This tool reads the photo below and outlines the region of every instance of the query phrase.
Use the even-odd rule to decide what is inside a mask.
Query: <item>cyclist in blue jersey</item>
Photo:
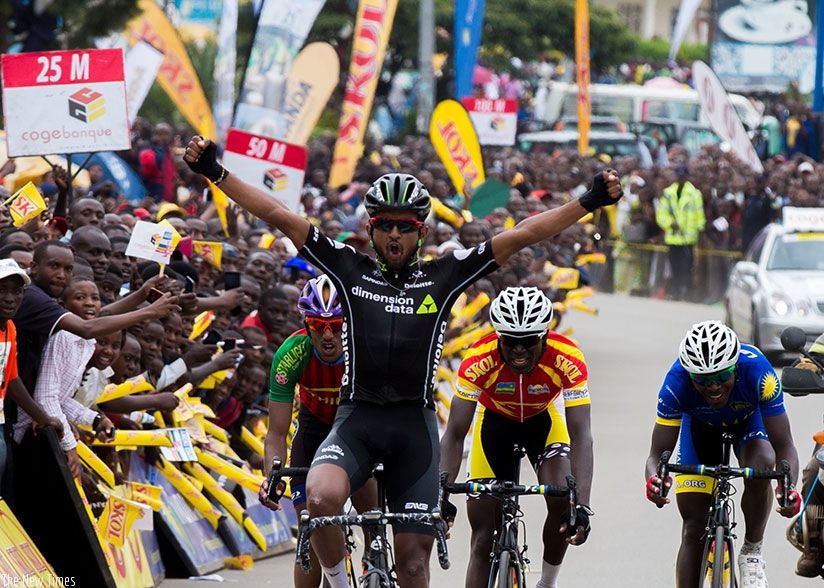
[[[755,347],[741,344],[733,331],[719,321],[710,320],[694,324],[680,344],[679,357],[671,367],[658,394],[657,419],[653,429],[650,452],[646,462],[647,498],[660,507],[671,501],[661,496],[661,484],[672,485],[672,479],[661,480],[656,473],[660,454],[679,445],[677,457],[679,464],[721,464],[722,432],[731,432],[734,440],[733,449],[741,467],[773,470],[782,459],[790,463],[792,484],[797,480],[798,458],[785,408],[779,379],[766,357]],[[676,565],[677,588],[692,588],[699,585],[704,534],[713,486],[711,477],[679,474],[675,488],[678,507],[683,520],[681,544]],[[763,538],[770,510],[771,480],[745,480],[741,503],[746,529],[739,559],[741,587],[768,588],[762,551]],[[776,509],[782,516],[792,517],[801,506],[798,494],[793,488],[788,507]],[[780,500],[780,493],[776,487],[776,498]]]
[[[430,228],[424,222],[430,212],[430,198],[425,186],[409,174],[387,174],[377,179],[363,198],[369,217],[369,237],[376,254],[374,259],[343,243],[329,239],[306,220],[264,191],[249,185],[218,164],[215,144],[196,136],[188,144],[184,158],[191,169],[217,183],[226,194],[251,213],[283,232],[297,247],[301,255],[330,277],[337,287],[344,313],[342,332],[344,363],[340,402],[332,430],[315,455],[307,481],[307,503],[311,517],[338,515],[348,496],[366,482],[376,461],[384,462],[388,507],[394,512],[430,512],[439,505],[439,446],[433,384],[453,303],[468,285],[495,270],[519,249],[555,235],[598,207],[614,204],[622,195],[618,174],[610,169],[595,176],[591,190],[565,205],[531,217],[470,249],[455,251],[438,259],[423,262],[417,254]],[[394,528],[395,568],[400,585],[406,588],[429,586],[429,561],[433,540],[430,528],[408,524]],[[339,528],[325,527],[313,532],[312,543],[331,588],[346,586],[344,538]]]

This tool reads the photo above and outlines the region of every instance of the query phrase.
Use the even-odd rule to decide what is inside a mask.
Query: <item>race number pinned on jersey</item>
[[[125,150],[131,148],[130,131],[127,115],[127,103],[123,53],[121,49],[85,50],[8,54],[2,56],[3,101],[9,157]]]
[[[223,159],[224,165],[248,183],[261,189],[282,201],[292,211],[297,212],[304,182],[307,154],[305,147],[249,133],[235,129],[229,129]]]

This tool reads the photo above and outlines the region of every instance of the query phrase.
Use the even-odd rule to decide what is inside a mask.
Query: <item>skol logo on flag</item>
[[[144,221],[136,221],[126,252],[127,255],[164,264],[168,264],[172,253],[181,237],[170,224],[152,223]]]
[[[475,129],[466,110],[458,101],[446,100],[438,104],[432,115],[430,125],[430,139],[446,169],[453,184],[458,193],[463,193],[467,181],[472,189],[484,182],[485,177],[480,146]]]
[[[221,270],[222,248],[222,243],[218,242],[202,241],[196,240],[192,242],[194,252],[199,254],[212,266],[218,270]]]
[[[159,511],[162,506],[161,497],[162,487],[130,481],[126,481],[127,493],[127,498],[136,502],[150,506],[155,511]]]
[[[109,495],[106,505],[98,521],[98,526],[102,538],[113,545],[123,547],[124,543],[136,520],[146,515],[141,505],[114,495]]]
[[[352,181],[357,162],[363,151],[363,140],[385,52],[397,6],[399,0],[360,0],[355,30],[349,74],[348,74],[337,140],[335,146],[328,184],[336,188]]]
[[[19,227],[29,220],[33,218],[46,209],[46,205],[39,192],[32,182],[29,182],[15,193],[6,203],[10,203],[10,212],[14,226]]]

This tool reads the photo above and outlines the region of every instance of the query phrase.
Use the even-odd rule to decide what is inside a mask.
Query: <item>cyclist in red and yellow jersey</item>
[[[552,303],[537,287],[513,287],[503,290],[490,306],[490,321],[497,331],[476,342],[466,353],[459,369],[456,394],[452,402],[446,431],[441,441],[441,471],[446,472],[450,482],[456,478],[462,457],[464,441],[479,404],[473,429],[469,461],[469,479],[474,481],[513,480],[514,466],[513,446],[523,446],[541,484],[565,485],[565,475],[571,472],[577,480],[579,502],[576,534],[568,537],[560,518],[567,504],[563,498],[547,498],[548,514],[544,525],[542,574],[536,588],[556,588],[561,564],[569,543],[579,545],[586,541],[590,529],[589,518],[593,513],[588,507],[593,469],[593,459],[587,369],[582,352],[568,338],[547,330],[552,319]],[[465,584],[467,588],[485,585],[489,572],[493,538],[500,514],[497,499],[486,497],[469,497],[467,503],[467,515],[472,529],[470,558]]]
[[[344,361],[341,337],[342,323],[342,311],[335,286],[326,275],[307,281],[297,303],[306,326],[288,337],[278,349],[273,359],[270,378],[269,427],[264,445],[266,464],[270,464],[274,456],[286,456],[286,440],[292,420],[294,396],[297,388],[299,393],[300,407],[293,439],[289,466],[294,467],[308,467],[321,443],[331,431],[338,404]],[[296,564],[294,578],[295,588],[317,588],[321,581],[321,568],[317,561],[314,551],[310,551],[313,572],[307,575]],[[291,478],[292,501],[298,514],[306,507],[305,476]],[[372,484],[367,484],[353,496],[352,502],[361,513],[375,504],[374,488]],[[260,490],[259,499],[267,507],[278,511],[280,495],[268,497],[265,481]],[[278,483],[279,492],[284,491],[285,485]]]

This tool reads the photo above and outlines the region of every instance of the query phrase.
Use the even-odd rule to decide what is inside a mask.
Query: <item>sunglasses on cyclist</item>
[[[509,348],[513,348],[521,344],[525,348],[529,349],[541,344],[543,337],[539,335],[520,336],[500,335],[500,340],[503,345]]]
[[[310,317],[304,319],[308,329],[322,334],[327,328],[334,334],[340,333],[342,330],[342,325],[343,321],[342,318],[328,319]]]
[[[705,386],[722,385],[732,378],[735,370],[735,364],[733,366],[715,373],[703,375],[697,374],[690,374],[691,380],[698,385]]]
[[[424,226],[424,223],[413,219],[399,219],[383,217],[374,217],[369,220],[372,227],[383,232],[390,232],[395,226],[400,233],[411,233],[416,232]]]

